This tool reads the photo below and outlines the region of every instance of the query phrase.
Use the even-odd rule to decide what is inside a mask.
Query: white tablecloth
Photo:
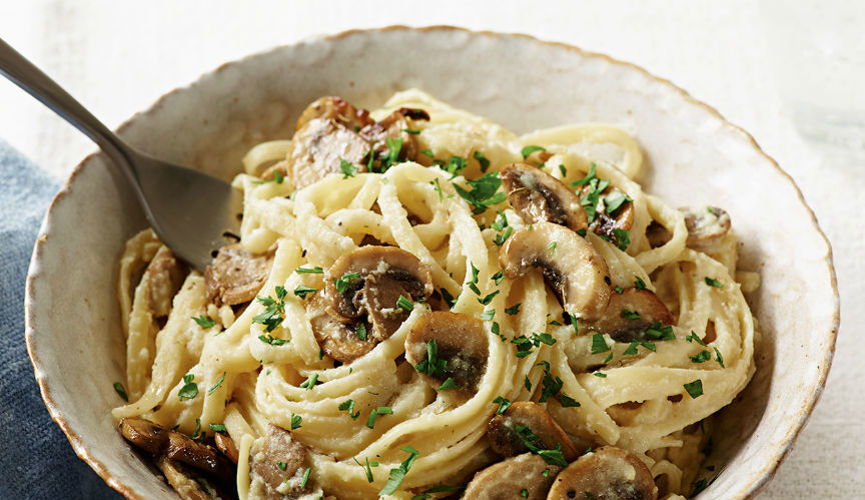
[[[150,0],[146,2],[88,1],[8,1],[0,2],[0,36],[51,75],[112,128],[172,88],[186,84],[225,61],[318,34],[334,33],[347,29],[401,24],[410,25],[454,24],[474,29],[527,33],[546,40],[562,41],[638,64],[670,80],[716,108],[732,122],[745,128],[797,181],[833,245],[842,301],[842,324],[835,360],[823,398],[785,463],[760,498],[865,498],[865,440],[861,439],[859,415],[865,415],[862,385],[865,375],[855,338],[861,328],[848,314],[865,301],[862,255],[865,239],[856,204],[862,201],[865,187],[862,152],[824,147],[801,138],[789,118],[794,110],[780,96],[771,63],[778,56],[767,39],[766,19],[783,22],[790,10],[803,7],[798,2],[759,4],[750,1],[712,2],[681,0],[666,2],[535,2],[498,1],[487,4],[439,0],[431,2],[289,1],[258,2]],[[88,140],[8,82],[0,81],[0,136],[54,174],[65,177],[76,163],[95,148]],[[817,104],[829,97],[817,90],[812,101]]]

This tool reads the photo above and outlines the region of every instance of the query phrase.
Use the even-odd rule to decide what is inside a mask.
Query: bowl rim
[[[438,32],[450,32],[495,38],[518,38],[540,45],[565,49],[585,58],[600,58],[611,64],[628,67],[676,92],[689,103],[704,108],[726,128],[742,137],[786,179],[794,189],[799,201],[810,216],[812,225],[827,247],[823,261],[828,267],[831,288],[834,298],[834,308],[831,328],[825,333],[828,349],[823,354],[811,398],[799,409],[797,421],[788,431],[759,475],[740,491],[744,500],[754,498],[774,477],[779,467],[789,455],[798,436],[804,428],[823,392],[834,355],[840,320],[840,301],[831,242],[820,227],[815,214],[795,181],[773,158],[763,151],[753,136],[740,127],[731,123],[715,108],[697,99],[667,79],[655,75],[639,65],[617,59],[602,53],[590,51],[562,42],[542,40],[532,35],[484,30],[475,30],[449,25],[432,25],[420,27],[401,25],[390,25],[385,27],[352,29],[329,35],[313,35],[288,44],[279,44],[222,64],[215,69],[202,73],[197,79],[163,94],[148,108],[135,113],[118,126],[116,132],[121,133],[140,117],[153,114],[162,107],[170,96],[188,90],[200,82],[248,60],[287,47],[313,42],[328,42],[360,34],[412,31],[421,33]],[[54,401],[34,346],[33,337],[37,334],[34,328],[34,282],[39,276],[38,268],[42,255],[48,221],[59,201],[66,196],[72,183],[85,165],[98,155],[98,150],[88,155],[76,165],[62,187],[53,198],[44,216],[32,253],[25,284],[25,337],[27,350],[41,395],[51,417],[67,437],[76,455],[85,462],[112,488],[128,499],[144,499],[141,495],[111,473],[104,464],[93,456]]]

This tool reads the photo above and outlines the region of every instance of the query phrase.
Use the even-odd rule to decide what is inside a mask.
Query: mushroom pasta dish
[[[245,193],[240,235],[218,251],[204,274],[187,269],[148,229],[130,239],[121,258],[118,289],[127,348],[126,381],[114,386],[127,403],[113,410],[123,436],[152,459],[182,499],[296,499],[445,498],[492,499],[665,499],[690,497],[707,484],[702,462],[711,444],[712,415],[731,402],[752,378],[756,324],[742,293],[760,285],[757,274],[737,270],[737,242],[728,213],[712,205],[680,210],[645,192],[635,180],[644,166],[640,147],[624,130],[604,125],[569,125],[518,136],[486,119],[452,107],[420,91],[396,93],[382,108],[368,113],[337,97],[322,97],[302,112],[292,139],[258,144],[246,155],[234,185]]]

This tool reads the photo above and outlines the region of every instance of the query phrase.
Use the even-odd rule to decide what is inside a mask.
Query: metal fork
[[[97,143],[112,161],[108,162],[123,170],[135,192],[149,222],[161,240],[179,257],[201,272],[210,263],[215,250],[226,244],[226,235],[238,235],[242,210],[242,194],[225,181],[190,168],[161,161],[137,151],[120,139],[55,82],[0,38],[0,73],[40,101]]]

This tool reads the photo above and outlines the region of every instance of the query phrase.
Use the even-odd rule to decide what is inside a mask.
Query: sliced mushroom
[[[488,423],[487,430],[487,437],[494,452],[506,457],[514,456],[528,451],[527,440],[532,446],[542,450],[553,450],[560,446],[564,457],[568,462],[575,460],[579,456],[570,439],[561,427],[555,422],[547,411],[537,403],[525,401],[514,402],[503,414],[495,414]]]
[[[655,248],[665,245],[671,238],[671,234],[664,226],[653,220],[646,229],[646,236],[651,248]]]
[[[418,319],[408,334],[405,341],[406,360],[418,369],[421,376],[433,387],[437,389],[445,383],[448,378],[452,379],[456,387],[450,390],[468,397],[475,393],[486,368],[488,353],[488,337],[481,320],[470,315],[441,311],[432,311]],[[434,360],[429,356],[434,353]],[[438,361],[444,361],[443,365]]]
[[[620,244],[615,229],[629,231],[633,225],[635,213],[632,200],[621,203],[615,210],[609,212],[605,209],[607,205],[606,198],[616,192],[623,195],[618,189],[612,186],[608,186],[599,193],[599,202],[597,206],[597,211],[594,219],[589,225],[589,229],[593,231],[594,233],[604,237],[616,245]],[[587,197],[596,188],[590,184],[584,185],[580,192],[581,201]]]
[[[214,434],[214,441],[217,449],[230,460],[235,464],[237,464],[239,456],[238,450],[232,438],[222,433],[218,432]]]
[[[152,454],[156,455],[161,453],[167,445],[169,432],[161,427],[154,424],[148,420],[136,418],[124,418],[121,422],[120,428],[122,436],[136,446]]]
[[[212,447],[195,441],[185,435],[178,432],[168,432],[168,444],[164,451],[166,457],[208,474],[212,477],[225,482],[231,482],[235,475],[234,467],[220,454]]]
[[[695,250],[705,252],[710,252],[714,250],[731,228],[731,219],[726,211],[718,207],[707,207],[698,208],[680,208],[685,217],[685,222],[689,233],[686,245]]]
[[[309,122],[314,119],[329,119],[351,129],[359,129],[374,122],[370,117],[368,111],[364,109],[358,109],[348,102],[341,98],[336,96],[326,96],[318,99],[312,103],[303,111],[296,124],[296,130],[300,130]]]
[[[360,130],[359,134],[370,142],[377,156],[389,153],[387,142],[388,137],[392,140],[402,139],[401,149],[399,158],[402,160],[409,158],[413,158],[417,152],[416,141],[413,134],[410,134],[404,131],[412,129],[410,121],[403,112],[406,108],[402,108],[395,111],[380,121],[366,126]]]
[[[673,315],[656,294],[648,289],[639,289],[631,287],[624,290],[621,294],[613,293],[603,316],[597,321],[588,325],[590,329],[609,334],[615,340],[619,342],[630,342],[636,340],[652,340],[645,337],[646,330],[654,324],[659,323],[663,326],[674,324]]]
[[[257,439],[250,450],[250,473],[251,483],[249,495],[249,499],[262,498],[276,498],[281,499],[298,498],[304,493],[312,490],[311,480],[302,488],[302,475],[309,466],[308,451],[305,446],[292,438],[289,432],[269,424],[267,434]]]
[[[155,317],[163,317],[169,314],[172,304],[172,298],[180,288],[187,273],[187,266],[177,259],[169,249],[163,246],[157,252],[147,267],[142,281],[146,281],[147,285],[149,307]]]
[[[557,179],[538,168],[520,163],[514,163],[501,168],[500,175],[503,185],[508,194],[508,201],[526,222],[531,224],[544,221],[566,226],[575,231],[587,228],[587,215],[580,203],[579,197],[570,189]]]
[[[430,271],[419,259],[410,253],[397,247],[383,246],[364,246],[340,257],[328,270],[325,276],[325,292],[331,301],[330,310],[337,319],[346,322],[356,322],[365,315],[369,315],[377,331],[376,338],[382,339],[390,336],[394,332],[386,329],[393,326],[394,322],[385,321],[391,315],[382,313],[383,309],[399,309],[396,303],[401,293],[407,299],[416,301],[431,295],[434,291]],[[367,281],[373,281],[371,286],[382,287],[397,287],[393,291],[383,290],[371,291],[367,286]],[[345,286],[342,292],[338,287],[338,281]],[[395,324],[401,323],[405,316]]]
[[[227,498],[209,479],[215,480],[218,484],[229,485],[233,482],[236,474],[234,466],[209,445],[197,442],[179,432],[167,430],[147,420],[135,418],[125,418],[121,422],[120,426],[123,437],[139,448],[148,452],[156,457],[157,463],[169,482],[182,498],[202,499]]]
[[[207,287],[208,299],[220,304],[234,305],[249,302],[254,298],[263,285],[272,264],[272,254],[255,255],[246,250],[241,244],[237,243],[221,248],[211,264],[205,270],[205,278]]]
[[[162,471],[167,481],[182,500],[226,500],[234,498],[234,495],[225,492],[217,485],[186,467],[175,461],[163,456],[157,459],[156,463],[158,468]]]
[[[546,496],[549,489],[554,479],[562,468],[548,464],[539,456],[526,453],[494,464],[478,472],[467,486],[463,498],[475,500],[507,500],[525,498],[532,500],[543,500]]]
[[[597,500],[657,500],[658,491],[648,467],[635,455],[619,448],[606,446],[584,455],[557,474],[546,500],[567,500],[577,498],[593,498]]]
[[[324,97],[309,105],[299,119],[287,156],[290,180],[295,187],[303,187],[319,180],[331,173],[340,173],[342,160],[350,162],[361,172],[367,171],[370,153],[379,159],[390,154],[388,140],[402,139],[398,159],[403,160],[414,156],[417,148],[414,136],[404,131],[412,128],[410,119],[429,119],[425,111],[400,108],[379,122],[372,121],[367,110],[358,109],[339,97]]]
[[[376,341],[369,332],[370,328],[363,322],[353,325],[340,322],[327,312],[329,300],[321,294],[317,294],[308,301],[307,311],[311,324],[313,333],[318,343],[327,355],[343,363],[348,363],[369,352],[375,347]],[[361,336],[357,333],[362,324]],[[366,339],[360,337],[365,335]]]
[[[568,228],[547,222],[540,222],[533,225],[533,229],[517,231],[506,243],[499,257],[500,263],[505,269],[505,275],[512,279],[521,276],[534,267],[540,267],[547,283],[558,296],[567,312],[585,320],[594,320],[601,317],[610,299],[610,280],[608,267],[602,256],[583,238]]]

